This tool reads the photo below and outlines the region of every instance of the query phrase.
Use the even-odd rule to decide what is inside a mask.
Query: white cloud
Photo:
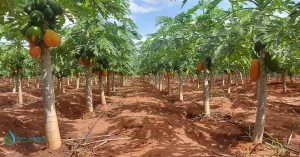
[[[288,13],[284,12],[280,13],[277,11],[273,13],[273,15],[278,16],[283,18],[288,16]]]
[[[150,6],[146,4],[140,5],[136,5],[138,4],[134,3],[134,1],[130,1],[130,8],[131,12],[138,13],[146,13],[155,11],[160,10],[159,8]]]

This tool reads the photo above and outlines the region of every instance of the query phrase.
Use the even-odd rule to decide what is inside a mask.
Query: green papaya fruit
[[[54,15],[54,13],[49,5],[46,5],[46,6],[43,12],[45,18],[48,19],[52,18]]]
[[[44,21],[44,15],[41,11],[35,10],[33,11],[32,11],[30,15],[31,19],[33,25],[40,26]]]
[[[21,27],[21,34],[25,37],[26,32],[28,28],[32,26],[32,24],[33,23],[29,22],[25,24]]]
[[[279,67],[279,63],[278,58],[274,56],[274,55],[269,52],[266,52],[266,54],[265,59],[267,68],[272,72],[277,72]]]
[[[43,11],[46,5],[46,0],[33,0],[32,5],[32,10],[36,10]]]
[[[48,3],[47,3],[51,8],[55,15],[62,15],[63,11],[61,6],[57,3],[52,1],[48,1]]]
[[[28,15],[30,15],[32,10],[32,2],[28,2],[25,6],[24,8],[24,12]]]

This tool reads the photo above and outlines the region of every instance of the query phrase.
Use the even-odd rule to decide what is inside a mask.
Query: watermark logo
[[[11,130],[9,130],[9,131],[4,137],[4,142],[6,145],[10,145],[10,146],[14,144],[16,141],[15,135],[11,132]],[[9,136],[10,134],[10,138]]]
[[[11,130],[9,130],[7,134],[4,137],[4,144],[11,146],[15,144],[16,142],[29,143],[36,143],[47,142],[47,138],[43,136],[44,137],[19,137],[15,136]]]

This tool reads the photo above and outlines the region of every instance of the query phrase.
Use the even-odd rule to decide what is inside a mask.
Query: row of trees
[[[33,1],[27,0],[25,1],[9,1],[1,2],[0,17],[4,17],[0,22],[1,33],[0,37],[7,40],[7,44],[1,44],[0,66],[2,67],[0,71],[0,76],[16,76],[16,82],[20,100],[22,96],[20,76],[27,77],[35,77],[37,84],[40,77],[43,81],[43,103],[45,115],[45,131],[49,149],[58,149],[61,145],[61,140],[55,108],[55,100],[53,85],[53,76],[57,78],[59,86],[63,77],[74,76],[79,76],[84,73],[86,78],[86,100],[87,112],[94,112],[93,108],[92,91],[91,85],[92,73],[98,74],[100,84],[102,104],[105,104],[105,98],[103,90],[102,76],[105,76],[105,71],[107,71],[108,95],[110,95],[111,87],[110,83],[111,76],[114,81],[116,73],[120,75],[123,81],[126,75],[132,75],[134,72],[133,66],[135,63],[133,59],[136,48],[133,40],[141,38],[136,31],[137,27],[129,16],[129,0],[117,1],[87,0],[85,1],[78,0],[74,1],[58,0],[54,6],[50,5],[51,1],[39,0]],[[30,57],[25,39],[21,32],[20,28],[39,14],[31,14],[33,9],[43,11],[43,7],[48,5],[55,13],[53,17],[51,11],[38,16],[45,17],[44,21],[39,21],[41,25],[41,32],[46,32],[50,29],[60,34],[62,40],[59,47],[55,48],[50,48],[45,45],[46,37],[40,42],[36,39],[41,35],[32,33],[31,34],[37,35],[33,38],[29,38],[29,42],[35,42],[41,49],[40,57],[34,59]],[[72,27],[64,25],[67,21],[73,22]],[[35,18],[34,24],[41,18]],[[46,19],[51,15],[52,20]],[[19,104],[24,103],[19,100]],[[26,15],[29,11],[30,16]]]
[[[258,97],[257,114],[254,131],[252,137],[254,142],[261,143],[263,136],[266,110],[267,88],[267,74],[277,73],[284,76],[287,74],[292,75],[299,74],[300,67],[299,32],[299,4],[289,0],[254,0],[248,1],[242,0],[230,1],[231,7],[229,10],[224,10],[218,7],[220,0],[212,0],[210,1],[200,0],[198,4],[191,8],[187,11],[177,15],[173,18],[163,16],[157,17],[157,25],[159,28],[156,33],[150,34],[146,41],[139,43],[139,49],[141,54],[140,70],[140,74],[148,75],[149,79],[154,78],[160,84],[164,73],[177,73],[179,81],[179,100],[183,101],[182,74],[193,75],[199,75],[199,72],[203,73],[203,102],[205,109],[205,115],[210,116],[209,93],[209,88],[212,87],[214,75],[219,74],[223,76],[227,74],[229,81],[233,73],[238,74],[248,74],[251,62],[255,59],[259,60],[259,69],[255,71],[255,75],[260,76],[257,82],[259,89]],[[170,75],[168,75],[169,94],[170,92]],[[230,81],[228,83],[228,93],[230,93]],[[289,15],[287,16],[278,16],[282,13]],[[184,0],[183,5],[188,1]],[[195,70],[197,65],[198,72]]]

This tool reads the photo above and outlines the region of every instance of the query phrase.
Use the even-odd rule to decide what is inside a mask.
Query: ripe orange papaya
[[[39,46],[31,44],[30,47],[30,56],[33,58],[38,58],[41,54],[41,48]]]
[[[44,44],[48,47],[56,47],[60,46],[61,42],[61,38],[60,37],[55,31],[49,29],[47,30],[46,31],[44,35]]]
[[[254,59],[251,64],[250,71],[249,69],[250,80],[255,82],[256,81],[260,79],[260,61],[258,59]]]
[[[204,69],[204,65],[203,62],[199,62],[197,65],[197,71],[200,72]]]

